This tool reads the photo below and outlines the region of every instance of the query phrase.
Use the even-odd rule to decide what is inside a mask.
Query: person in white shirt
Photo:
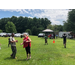
[[[16,50],[17,52],[16,46],[16,42],[17,42],[19,41],[14,39],[14,34],[13,32],[10,38],[11,47],[12,51],[11,57],[15,59],[17,58],[16,55]]]

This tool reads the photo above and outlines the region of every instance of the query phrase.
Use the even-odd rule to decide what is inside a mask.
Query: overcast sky
[[[68,16],[68,12],[71,10],[65,9],[0,9],[0,18],[2,18],[6,17],[4,18],[9,17],[15,16],[19,17],[20,16],[33,18],[34,17],[41,18],[45,18],[45,17],[49,19],[52,23],[53,24],[61,25],[59,24],[63,25],[63,21],[66,21]]]

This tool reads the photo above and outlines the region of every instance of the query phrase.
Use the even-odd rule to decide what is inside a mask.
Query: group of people
[[[20,45],[23,45],[23,48],[25,48],[27,56],[27,57],[26,61],[27,60],[31,58],[31,49],[30,51],[31,45],[31,40],[27,34],[22,35],[24,36],[23,41]],[[9,37],[9,42],[8,47],[10,43],[11,44],[11,48],[12,52],[11,56],[13,59],[17,59],[16,54],[17,51],[16,46],[16,42],[18,42],[18,40],[15,40],[14,35],[14,34],[13,32],[10,38]],[[64,48],[66,48],[66,39],[67,35],[65,33],[61,36],[63,36],[63,40]],[[45,36],[45,45],[48,44],[47,40],[48,36],[46,34]],[[55,41],[55,34],[53,34],[53,41]],[[1,44],[0,43],[0,45],[1,45]]]
[[[27,59],[26,60],[30,59],[31,57],[31,49],[30,51],[31,43],[31,39],[27,36],[29,35],[24,34],[23,37],[24,35],[23,42],[19,45],[23,45],[23,49],[24,47],[26,49]],[[13,59],[17,59],[16,54],[17,51],[16,46],[16,42],[18,42],[18,40],[15,40],[14,35],[14,34],[13,32],[10,38],[9,37],[9,42],[8,47],[10,43],[11,45],[12,52],[11,56]]]
[[[65,33],[62,35],[63,39],[64,48],[66,48],[66,39],[67,35]],[[48,45],[47,39],[48,39],[47,33],[45,36],[45,46],[47,44]],[[53,42],[55,42],[55,32],[53,35]]]

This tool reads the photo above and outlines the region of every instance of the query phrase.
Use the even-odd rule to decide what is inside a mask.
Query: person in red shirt
[[[24,46],[22,47],[26,49],[27,59],[27,60],[31,58],[31,53],[30,49],[31,45],[31,39],[27,36],[29,35],[24,34],[23,43],[19,44]],[[29,58],[28,59],[28,57],[29,57]]]

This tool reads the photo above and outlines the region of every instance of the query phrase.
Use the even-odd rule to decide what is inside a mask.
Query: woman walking
[[[31,45],[31,39],[27,36],[29,35],[24,34],[24,36],[23,43],[20,44],[24,46],[22,47],[26,49],[27,59],[27,60],[31,58],[31,53],[30,49]]]

